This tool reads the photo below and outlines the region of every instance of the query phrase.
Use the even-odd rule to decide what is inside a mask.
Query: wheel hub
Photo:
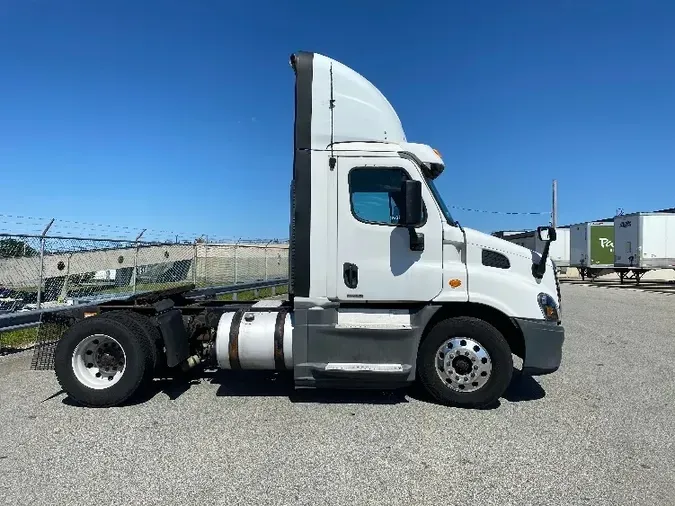
[[[119,359],[111,353],[103,353],[97,358],[96,364],[101,370],[106,372],[111,371],[117,371],[117,366]]]
[[[473,365],[471,360],[466,357],[462,356],[457,356],[452,361],[452,367],[458,374],[462,375],[470,373]]]
[[[73,372],[78,380],[84,385],[90,388],[97,389],[107,388],[115,384],[122,376],[126,367],[126,355],[119,342],[110,336],[100,334],[96,334],[83,339],[74,350],[72,361]]]
[[[454,337],[444,342],[439,348],[436,355],[436,370],[439,376],[449,388],[463,392],[470,392],[480,389],[488,382],[492,372],[492,362],[489,354],[480,343],[473,339],[462,337]]]

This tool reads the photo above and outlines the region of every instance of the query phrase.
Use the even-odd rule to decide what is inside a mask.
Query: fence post
[[[270,245],[272,241],[271,240],[265,245],[264,250],[264,281],[268,281],[268,257],[269,245]]]
[[[69,252],[67,257],[66,268],[65,279],[61,291],[60,298],[60,302],[64,302],[66,300],[69,287],[70,268],[71,260],[73,252]]]
[[[208,235],[205,236],[204,249],[204,286],[209,286],[208,284],[209,280],[208,275],[208,261],[209,243],[209,239]]]
[[[241,239],[238,239],[234,246],[234,284],[236,285],[238,281],[238,244]]]
[[[37,300],[37,309],[41,309],[42,290],[44,267],[45,240],[45,237],[50,228],[55,220],[53,217],[47,226],[46,226],[41,235],[40,244],[40,264],[38,285]]]
[[[140,233],[136,238],[135,242],[136,244],[134,260],[134,269],[132,274],[133,278],[133,292],[135,295],[137,288],[137,270],[138,262],[139,246],[139,242],[146,229],[143,229]]]
[[[195,239],[193,246],[193,261],[192,265],[193,271],[193,276],[192,276],[195,287],[197,286],[197,251],[198,247],[197,244],[197,240]]]

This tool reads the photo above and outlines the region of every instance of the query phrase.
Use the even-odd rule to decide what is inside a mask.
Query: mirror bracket
[[[537,235],[539,239],[545,242],[541,257],[538,263],[533,263],[532,268],[532,275],[537,279],[542,279],[546,269],[546,264],[549,254],[550,244],[556,240],[557,236],[555,227],[549,226],[541,226],[537,228]],[[545,230],[548,233],[545,240],[542,234]]]
[[[424,234],[416,231],[414,227],[408,227],[408,229],[410,240],[410,247],[411,251],[424,251],[425,242],[424,241]]]

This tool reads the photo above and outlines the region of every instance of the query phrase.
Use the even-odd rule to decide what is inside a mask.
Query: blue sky
[[[390,99],[400,116],[409,141],[428,143],[441,151],[447,166],[437,183],[449,206],[499,211],[548,212],[552,178],[559,180],[559,222],[564,224],[611,216],[619,206],[627,212],[675,206],[675,5],[671,2],[606,1],[586,2],[497,1],[445,2],[309,2],[145,1],[5,0],[0,8],[0,214],[58,218],[56,232],[96,230],[73,222],[127,226],[111,235],[133,236],[136,229],[207,234],[220,237],[288,237],[289,182],[292,168],[293,75],[288,63],[289,53],[303,48],[336,58],[366,76]],[[463,224],[486,231],[526,228],[548,223],[549,216],[501,215],[450,209]],[[43,225],[38,221],[0,217],[0,228],[36,231]]]

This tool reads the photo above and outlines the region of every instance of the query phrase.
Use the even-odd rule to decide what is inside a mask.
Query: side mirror
[[[404,181],[402,190],[404,195],[404,211],[402,217],[401,224],[410,227],[414,227],[420,225],[423,220],[422,186],[420,181],[414,180],[407,180]]]
[[[543,242],[554,242],[557,237],[557,233],[555,227],[546,226],[544,227],[538,227],[537,232],[538,238]]]

